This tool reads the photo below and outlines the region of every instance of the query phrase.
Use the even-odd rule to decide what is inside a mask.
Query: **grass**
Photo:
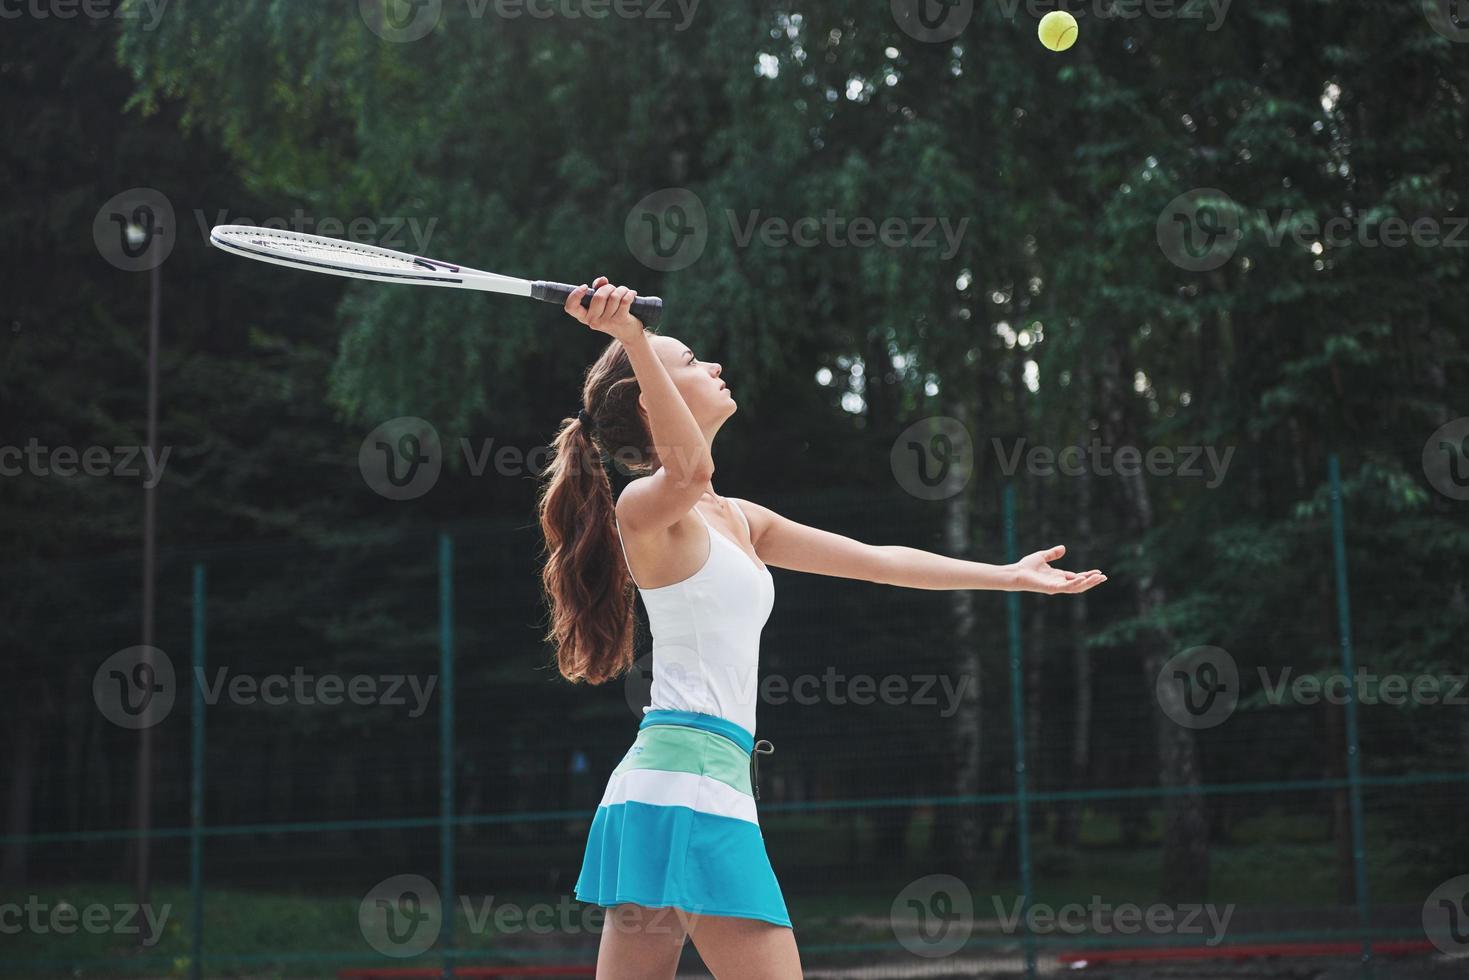
[[[901,854],[876,854],[877,826],[870,813],[854,811],[838,822],[823,814],[777,814],[765,820],[764,829],[803,947],[894,942],[889,918],[897,893],[918,877],[946,870],[938,859],[923,860],[933,833],[933,810],[914,815]],[[330,976],[343,965],[383,963],[357,925],[363,892],[318,881],[309,853],[291,862],[273,850],[271,864],[295,869],[292,886],[209,887],[204,898],[204,927],[209,975],[252,978]],[[1209,901],[1267,913],[1265,919],[1280,928],[1313,911],[1337,908],[1339,866],[1335,843],[1323,838],[1319,816],[1268,810],[1233,826],[1230,843],[1211,846]],[[69,934],[25,923],[18,934],[0,931],[0,977],[158,977],[187,975],[190,951],[190,899],[186,888],[170,884],[155,888],[154,905],[162,922],[158,944],[140,950],[137,935],[79,929]],[[460,855],[461,883],[470,896],[470,908],[456,907],[457,946],[489,956],[589,961],[595,953],[600,915],[569,898],[570,884],[521,887],[489,897],[465,882],[472,871],[489,867],[495,848],[477,840]],[[1055,905],[1091,902],[1154,904],[1162,860],[1157,844],[1127,850],[1119,846],[1115,817],[1089,813],[1077,849],[1057,850],[1039,831],[1034,839],[1034,901]],[[1374,904],[1419,903],[1444,875],[1420,840],[1385,819],[1369,819],[1368,870]],[[17,919],[6,907],[24,907],[31,895],[49,911],[64,900],[79,908],[114,909],[132,898],[126,886],[85,882],[0,894],[0,930]],[[994,919],[996,900],[1008,908],[1019,891],[1015,878],[981,872],[967,877],[978,920]],[[500,849],[501,863],[512,852],[518,868],[533,866],[541,855],[566,854],[566,846],[525,844]],[[379,853],[357,855],[352,867],[381,866]],[[1160,816],[1154,813],[1143,837],[1156,842]],[[329,857],[341,882],[343,854]],[[400,965],[436,961],[433,952]],[[48,961],[43,965],[18,965],[19,960]],[[516,912],[534,911],[529,923]],[[997,863],[991,850],[983,864]]]

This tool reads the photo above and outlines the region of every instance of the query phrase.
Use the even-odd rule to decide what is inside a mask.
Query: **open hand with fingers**
[[[567,313],[594,330],[601,331],[625,343],[645,330],[643,323],[630,312],[638,293],[624,286],[613,286],[604,275],[596,278],[590,287],[584,284],[578,287],[568,296],[564,308]],[[590,303],[584,307],[582,300],[589,290],[593,291]]]
[[[1059,545],[1054,547],[1027,555],[1011,567],[1014,577],[1013,591],[1023,591],[1047,594],[1064,594],[1085,592],[1108,580],[1106,576],[1096,569],[1084,572],[1071,572],[1050,567],[1049,562],[1060,559],[1065,553],[1065,545]]]

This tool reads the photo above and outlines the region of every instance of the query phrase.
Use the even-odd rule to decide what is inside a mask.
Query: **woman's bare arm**
[[[957,559],[904,546],[867,544],[848,537],[792,521],[762,506],[743,499],[739,503],[749,520],[753,545],[762,561],[771,566],[810,573],[929,590],[983,589],[1007,591],[1029,591],[1047,594],[1074,593],[1090,590],[1108,579],[1099,570],[1077,573],[1055,569],[1046,564],[1065,555],[1064,545],[1031,554],[1014,564],[996,565]]]
[[[653,348],[641,322],[629,312],[637,292],[621,286],[612,286],[605,277],[596,277],[591,287],[593,298],[585,310],[580,300],[590,287],[580,286],[567,297],[564,311],[592,329],[609,335],[621,342],[633,368],[646,409],[653,442],[661,467],[653,476],[634,481],[619,497],[617,508],[619,526],[629,534],[661,533],[688,513],[709,486],[713,472],[712,452],[699,426]]]

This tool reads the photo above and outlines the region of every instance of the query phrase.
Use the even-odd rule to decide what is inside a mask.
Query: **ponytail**
[[[619,676],[634,664],[635,588],[620,552],[611,482],[599,445],[643,445],[649,440],[637,408],[638,383],[621,344],[614,339],[589,371],[583,390],[584,409],[565,421],[553,442],[554,455],[546,473],[537,509],[547,555],[541,574],[543,591],[550,607],[549,627],[543,639],[554,647],[557,669],[567,680],[599,684]],[[621,440],[607,438],[620,433]]]

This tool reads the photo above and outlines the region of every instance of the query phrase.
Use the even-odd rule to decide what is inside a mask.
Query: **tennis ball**
[[[1039,23],[1038,34],[1042,44],[1052,51],[1064,51],[1074,44],[1078,35],[1078,25],[1074,16],[1067,11],[1057,10],[1045,15]]]

